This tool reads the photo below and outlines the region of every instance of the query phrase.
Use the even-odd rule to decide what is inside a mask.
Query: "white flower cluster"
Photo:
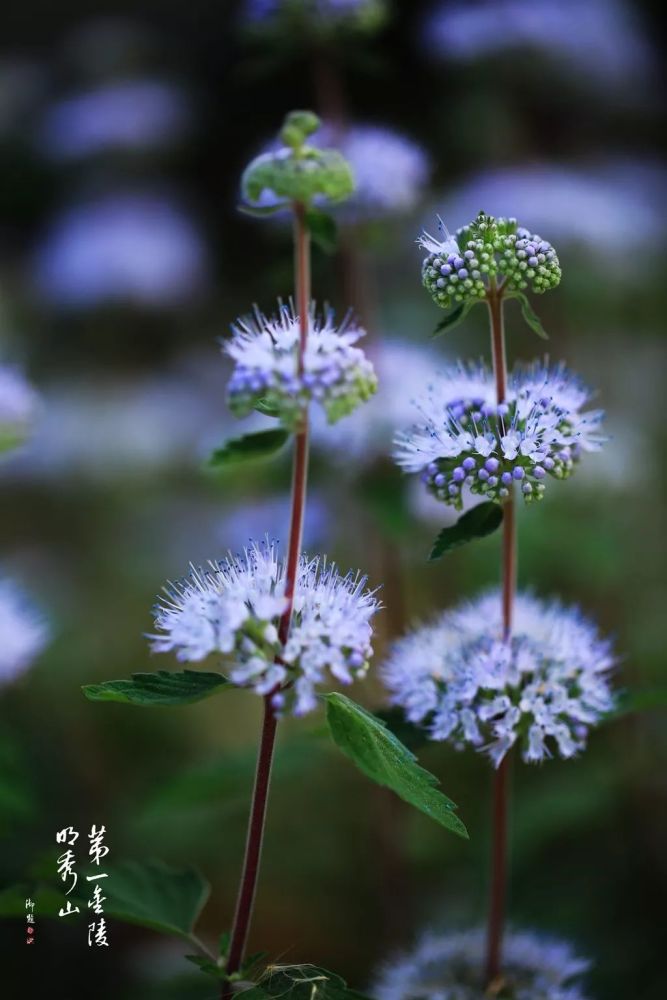
[[[539,762],[551,756],[553,750],[566,759],[584,749],[589,729],[615,706],[607,675],[615,663],[609,642],[600,638],[594,626],[575,608],[566,608],[555,602],[547,603],[522,594],[515,601],[513,632],[508,642],[503,638],[500,595],[495,591],[447,612],[397,641],[382,671],[393,704],[402,706],[409,721],[426,726],[432,739],[452,742],[459,750],[468,744],[485,749],[497,768],[510,748],[518,742],[525,762]]]
[[[325,411],[329,422],[334,423],[371,397],[377,388],[377,380],[372,366],[356,343],[365,332],[348,321],[336,328],[331,310],[319,319],[312,304],[309,312],[307,344],[303,360],[303,372],[298,371],[298,350],[300,335],[300,321],[291,308],[281,304],[277,316],[269,318],[258,311],[251,317],[239,320],[233,327],[233,337],[223,346],[236,365],[228,387],[229,406],[238,417],[248,415],[261,403],[265,411],[276,414],[286,426],[293,428],[298,426],[310,401],[320,402]]]
[[[505,402],[496,405],[496,390],[492,373],[482,365],[467,367],[460,365],[447,369],[432,382],[425,395],[414,402],[421,418],[411,429],[396,436],[395,459],[407,472],[419,472],[429,491],[440,500],[461,509],[463,488],[499,502],[510,496],[512,484],[518,483],[527,502],[543,497],[547,477],[563,479],[570,475],[582,452],[599,450],[604,440],[599,430],[604,414],[599,410],[581,410],[591,399],[591,391],[561,365],[550,368],[545,364],[537,363],[527,368],[517,368],[510,378]]]
[[[478,1000],[489,997],[484,980],[485,950],[485,932],[481,929],[442,935],[427,934],[416,949],[383,969],[372,991],[377,1000]],[[580,986],[575,982],[588,968],[590,963],[577,957],[569,944],[540,937],[531,932],[519,931],[506,934],[504,945],[503,991],[498,995],[516,1000],[586,1000]]]
[[[4,578],[0,580],[0,683],[8,683],[25,671],[47,643],[48,636],[48,628],[45,622],[30,604],[20,589],[10,579]]]
[[[326,680],[327,673],[346,685],[365,674],[372,651],[372,630],[370,619],[380,606],[373,593],[366,589],[366,577],[350,574],[341,577],[334,563],[328,564],[325,559],[301,557],[296,584],[291,627],[286,645],[282,649],[278,637],[279,621],[288,604],[285,595],[285,561],[278,558],[275,546],[268,543],[250,546],[238,558],[232,557],[199,570],[193,569],[182,582],[165,587],[166,596],[155,609],[156,634],[151,637],[154,652],[174,651],[179,661],[198,662],[213,653],[227,654],[231,663],[230,680],[240,687],[250,687],[262,696],[273,692],[276,710],[289,706],[295,715],[303,715],[317,707],[315,688]]]
[[[16,368],[0,364],[0,453],[20,443],[24,438],[34,417],[38,402],[36,393],[22,375]]]

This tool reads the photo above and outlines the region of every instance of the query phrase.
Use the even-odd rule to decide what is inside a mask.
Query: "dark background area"
[[[282,223],[251,220],[236,211],[241,169],[272,138],[291,107],[343,112],[344,128],[367,122],[403,133],[425,151],[429,178],[407,209],[342,219],[340,255],[314,254],[314,288],[318,300],[360,310],[379,369],[385,342],[399,339],[447,360],[488,356],[484,310],[435,345],[427,340],[440,315],[421,286],[415,236],[441,210],[453,229],[480,209],[512,215],[555,243],[564,270],[561,288],[534,303],[552,336],[547,350],[599,389],[612,439],[565,484],[554,484],[545,503],[520,513],[520,585],[578,603],[616,640],[620,689],[665,686],[663,459],[665,112],[662,96],[663,36],[652,4],[566,5],[573,37],[586,35],[577,20],[602,9],[598,42],[589,52],[527,40],[508,17],[504,43],[475,57],[426,45],[424,20],[439,4],[396,2],[379,30],[308,34],[242,29],[240,3],[41,4],[27,0],[4,13],[0,60],[0,358],[22,362],[43,399],[33,440],[0,467],[0,566],[29,589],[51,623],[52,641],[32,669],[0,693],[0,885],[10,885],[51,864],[57,828],[105,823],[113,856],[196,864],[214,884],[200,933],[211,942],[230,922],[242,852],[259,720],[259,700],[242,690],[177,712],[90,704],[79,686],[174,663],[149,657],[150,608],[162,582],[253,537],[287,533],[288,458],[218,477],[202,470],[206,452],[235,430],[224,399],[229,369],[216,343],[255,301],[264,309],[291,292],[291,236]],[[412,943],[425,927],[465,927],[483,920],[487,877],[490,770],[485,758],[434,744],[419,755],[460,808],[472,841],[462,843],[366,782],[327,742],[320,715],[282,726],[252,946],[283,962],[317,961],[366,988],[377,965]],[[603,726],[579,761],[514,768],[511,923],[568,939],[592,961],[590,998],[660,1000],[667,992],[663,954],[667,819],[665,717],[655,711]],[[429,566],[425,559],[440,516],[418,505],[386,458],[315,443],[307,543],[384,585],[376,658],[406,625],[496,582],[500,543],[493,537]],[[70,998],[207,997],[214,992],[190,973],[180,944],[113,922],[110,951],[86,948],[84,928],[37,917],[38,954],[25,948],[21,920],[0,921],[2,976],[9,998],[49,993]],[[54,111],[64,99],[110,81],[148,78],[167,81],[184,102],[180,125],[160,141],[112,144],[83,155],[64,155]],[[169,224],[146,239],[123,237],[155,264],[150,282],[139,265],[98,276],[94,263],[110,215],[86,215],[85,206],[105,204],[117,219],[119,200],[152,231],[156,216]],[[544,349],[508,309],[511,358],[533,358]],[[382,687],[372,676],[351,694],[374,708],[382,703]],[[521,215],[528,174],[538,186],[539,219]],[[58,262],[75,250],[78,255],[65,288]],[[494,204],[475,203],[488,190]]]

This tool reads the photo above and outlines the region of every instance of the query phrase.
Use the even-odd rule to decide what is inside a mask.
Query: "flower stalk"
[[[226,967],[227,978],[222,993],[223,1000],[230,995],[229,977],[238,973],[242,966],[250,927],[259,873],[272,766],[277,728],[277,720],[273,700],[276,690],[264,696],[264,714],[241,879],[232,929]],[[300,555],[307,486],[309,438],[308,433],[308,413],[306,409],[295,437],[289,539],[285,581],[286,606],[280,619],[278,634],[280,643],[284,647],[289,635]],[[306,220],[306,211],[303,202],[294,202],[295,296],[299,325],[298,373],[303,375],[305,350],[307,345],[310,295],[310,238]]]
[[[496,982],[502,971],[502,950],[507,891],[509,766],[510,755],[506,754],[494,775],[493,783],[491,883],[487,937],[486,979],[490,987]],[[513,484],[503,507],[502,552],[502,622],[505,641],[509,642],[511,637],[517,568],[516,517]],[[507,364],[503,308],[503,289],[493,281],[487,295],[490,320],[493,365],[497,404],[504,404],[507,394]]]

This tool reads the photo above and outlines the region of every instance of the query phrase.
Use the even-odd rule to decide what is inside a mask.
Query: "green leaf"
[[[444,528],[436,538],[428,560],[433,561],[441,558],[446,552],[463,545],[475,539],[484,537],[496,531],[502,522],[503,516],[503,511],[501,506],[492,501],[488,501],[476,506],[462,515],[454,525]]]
[[[129,680],[115,680],[83,686],[82,690],[87,698],[92,701],[110,701],[147,707],[184,705],[202,700],[227,687],[229,683],[223,675],[210,672],[186,670],[182,672],[174,672],[162,670],[153,673],[134,673]]]
[[[177,936],[192,942],[195,925],[210,894],[210,886],[196,870],[188,868],[176,869],[156,859],[146,862],[125,862],[108,868],[108,878],[104,880],[105,912],[119,920]]]
[[[324,212],[314,209],[310,209],[306,214],[306,223],[310,233],[313,242],[324,252],[330,254],[336,251],[338,238],[336,222],[331,216]]]
[[[289,966],[269,966],[257,984],[239,993],[245,1000],[266,1000],[271,997],[277,1000],[317,1000],[369,1000],[364,995],[348,987],[346,983],[340,976],[314,965],[306,964]]]
[[[220,468],[236,463],[264,458],[274,454],[284,447],[290,437],[290,432],[283,428],[272,428],[229,440],[224,446],[213,452],[209,460],[208,465],[215,468]]]
[[[239,212],[246,215],[256,218],[266,218],[274,215],[289,208],[289,202],[282,202],[271,205],[264,206],[242,203],[237,206]]]
[[[221,980],[224,976],[224,969],[209,958],[204,956],[188,954],[183,957],[196,966],[205,974],[213,977]]]
[[[258,412],[266,416],[274,418],[278,417],[280,413],[279,409],[276,406],[269,403],[264,399],[260,399],[255,405],[254,409]]]
[[[465,319],[475,303],[473,302],[465,302],[457,307],[447,315],[443,319],[436,327],[432,335],[432,339],[438,337],[447,331],[452,329]]]
[[[320,128],[321,122],[319,118],[314,112],[307,110],[295,110],[288,113],[285,118],[280,135],[281,140],[287,145],[296,148],[300,148],[308,137]]]
[[[327,706],[327,719],[334,741],[367,777],[381,785],[388,787],[400,797],[451,831],[468,839],[467,829],[455,813],[457,806],[438,789],[438,779],[419,765],[415,757],[386,726],[382,721],[340,693],[332,693],[324,696]]]
[[[511,297],[515,297],[519,300],[523,317],[529,327],[541,338],[545,340],[550,339],[539,318],[533,309],[527,297],[524,293],[517,292]]]
[[[667,687],[621,693],[616,708],[606,715],[606,721],[614,721],[619,718],[632,714],[652,710],[667,709]]]

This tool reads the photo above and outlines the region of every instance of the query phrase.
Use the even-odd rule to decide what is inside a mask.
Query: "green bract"
[[[247,167],[242,177],[242,195],[250,203],[258,203],[267,192],[275,197],[277,201],[310,203],[318,196],[333,202],[344,200],[354,191],[354,181],[352,171],[348,163],[337,150],[316,148],[306,144],[305,139],[319,127],[319,119],[312,112],[299,111],[288,114],[280,134],[284,146],[276,151],[259,155]]]
[[[491,283],[496,283],[506,289],[506,293],[516,294],[526,290],[541,293],[557,286],[562,275],[557,255],[551,244],[517,224],[517,219],[494,218],[481,212],[475,221],[452,236],[445,232],[446,239],[437,240],[424,233],[419,244],[430,253],[423,261],[422,272],[423,283],[437,304],[446,309],[484,298]]]

